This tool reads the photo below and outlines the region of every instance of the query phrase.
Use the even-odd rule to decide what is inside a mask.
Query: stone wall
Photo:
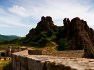
[[[94,59],[79,58],[71,57],[58,57],[54,56],[42,55],[30,55],[28,54],[28,50],[24,50],[26,51],[16,52],[18,53],[13,53],[12,58],[13,58],[12,61],[13,66],[13,70],[94,70]]]
[[[42,50],[28,50],[28,54],[31,55],[42,55]]]

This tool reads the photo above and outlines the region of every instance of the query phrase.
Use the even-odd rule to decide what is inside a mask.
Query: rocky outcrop
[[[55,26],[53,22],[51,17],[49,16],[46,17],[42,16],[41,19],[40,23],[39,21],[38,23],[36,27],[36,28],[31,29],[29,33],[28,32],[27,37],[34,37],[32,36],[37,35],[41,33],[42,32],[47,32],[53,30],[54,30]]]
[[[77,49],[84,49],[85,51],[85,57],[90,57],[94,56],[93,54],[94,52],[93,48],[94,50],[94,43],[93,45],[94,39],[94,33],[93,29],[89,28],[86,21],[79,19],[81,18],[75,17],[77,18],[72,19],[70,23],[70,20],[67,18],[65,18],[64,21],[64,33],[62,34],[65,34],[64,38],[66,38],[70,46],[69,45],[69,49],[74,49],[72,50]]]
[[[63,38],[67,39],[69,45],[71,46],[68,48],[73,50],[76,49],[74,50],[79,49],[83,49],[83,47],[82,40],[84,36],[80,36],[83,35],[84,35],[88,34],[88,30],[86,30],[86,28],[90,29],[89,28],[87,25],[86,27],[87,23],[85,21],[80,19],[80,18],[77,17],[71,20],[71,21],[67,18],[66,17],[63,21],[64,25],[64,28],[63,35],[64,33]]]
[[[45,46],[42,44],[45,44],[48,40],[48,36],[50,39],[50,36],[51,38],[54,32],[55,30],[56,32],[57,26],[55,25],[54,24],[51,17],[49,16],[46,17],[42,16],[41,19],[40,23],[39,21],[38,23],[36,27],[36,28],[31,29],[28,34],[27,33],[25,40],[24,41],[25,45],[26,43],[29,44],[27,43],[37,45],[41,44],[39,45],[43,46],[41,45]]]
[[[84,49],[85,51],[85,57],[93,57],[94,55],[93,56],[94,50],[93,50],[94,48],[94,33],[93,29],[89,28],[89,26],[88,26],[86,21],[83,20],[78,17],[74,18],[71,20],[68,19],[70,18],[65,18],[63,21],[64,26],[58,26],[54,25],[54,23],[51,17],[50,16],[44,17],[45,16],[41,17],[41,21],[37,24],[36,28],[31,29],[29,33],[26,35],[25,44],[27,43],[32,44],[43,46],[49,41],[53,41],[57,43],[59,46],[57,47],[61,50],[79,50]]]
[[[44,17],[45,16],[41,17],[41,21],[38,23],[36,29],[42,31],[47,31],[52,30],[55,26],[53,23],[52,18],[50,16]]]

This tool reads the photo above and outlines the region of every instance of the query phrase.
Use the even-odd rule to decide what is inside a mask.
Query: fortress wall
[[[91,70],[89,69],[94,70],[94,59],[89,59],[81,58],[69,57],[71,58],[67,57],[58,57],[54,56],[42,55],[29,55],[27,50],[19,52],[16,53],[13,53],[12,58],[13,70]]]

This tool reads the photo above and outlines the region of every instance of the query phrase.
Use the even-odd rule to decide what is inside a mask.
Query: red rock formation
[[[82,47],[85,51],[85,55],[83,56],[88,57],[94,57],[94,53],[93,55],[94,51],[94,43],[93,45],[94,39],[94,31],[90,28],[88,26],[86,21],[79,19],[81,18],[75,17],[77,18],[72,19],[70,23],[68,19],[64,19],[64,24],[65,38],[66,38],[68,42],[70,47],[68,48],[70,49],[74,49],[72,50],[78,49],[82,49]]]

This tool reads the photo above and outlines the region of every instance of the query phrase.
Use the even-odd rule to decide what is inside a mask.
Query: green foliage
[[[7,44],[11,44],[20,45],[22,44],[22,40],[25,38],[21,37],[21,39],[19,36],[19,38],[11,40],[12,41],[1,41],[0,44],[1,45],[5,44],[3,45]]]
[[[43,47],[50,41],[51,41],[56,38],[56,36],[54,32],[52,31],[47,31],[49,32],[43,31],[42,32],[37,35],[36,35],[31,38],[25,38],[23,45],[24,44],[30,46],[36,46]]]
[[[68,44],[66,40],[64,39],[60,39],[59,42],[59,46],[56,48],[60,51],[68,49]]]
[[[41,47],[39,48],[44,47],[48,40],[46,38],[40,37],[40,38],[34,41],[32,41],[32,40],[27,43],[25,44],[29,46]]]
[[[0,61],[0,70],[11,70],[11,68],[12,68],[10,64],[11,64],[11,61],[7,60],[6,61],[4,60],[5,61]]]

